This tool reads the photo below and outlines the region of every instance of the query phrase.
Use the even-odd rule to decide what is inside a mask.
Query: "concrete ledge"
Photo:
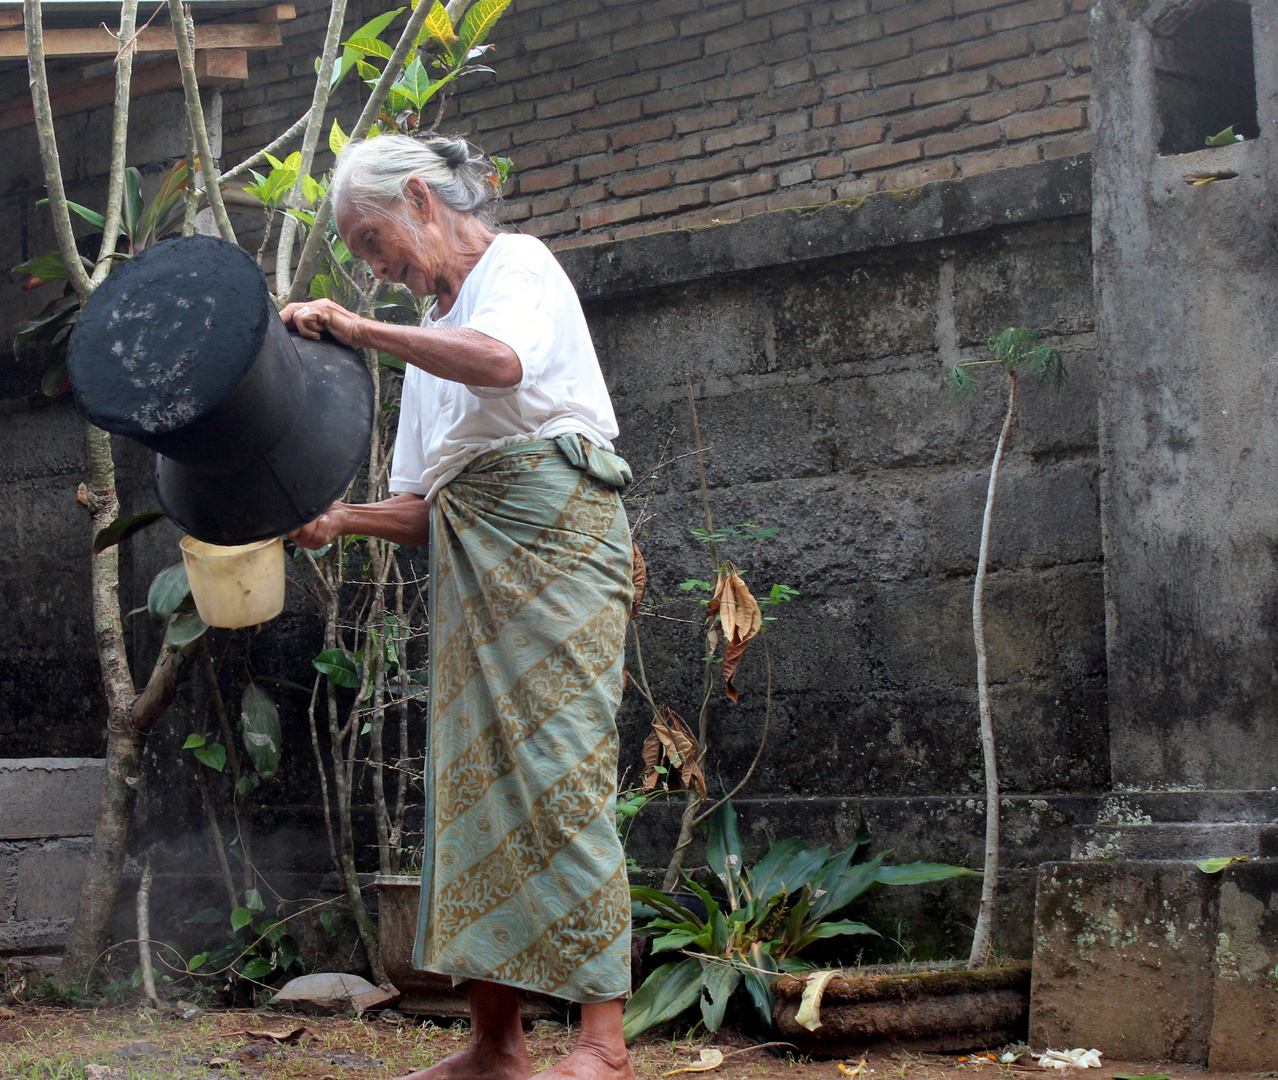
[[[0,840],[34,839],[91,835],[95,827],[105,760],[93,758],[24,758],[20,759],[0,759]]]
[[[1091,164],[1087,154],[926,185],[913,190],[875,193],[861,199],[842,200],[817,207],[763,213],[735,222],[689,230],[679,230],[559,251],[557,256],[583,300],[620,296],[731,273],[946,238],[993,228],[1091,213]]]

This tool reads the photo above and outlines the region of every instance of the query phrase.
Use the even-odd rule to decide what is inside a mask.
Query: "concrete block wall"
[[[489,153],[510,155],[517,171],[507,188],[504,217],[520,229],[562,247],[738,219],[765,211],[824,203],[1087,152],[1091,147],[1086,0],[622,0],[515,0],[493,33],[492,74],[470,77],[445,108],[440,129],[465,133]],[[223,96],[228,161],[272,140],[309,105],[313,67],[328,8],[304,3],[297,20],[284,24],[284,48],[250,58],[250,83]],[[355,118],[357,86],[352,76],[337,105],[344,126]],[[351,29],[375,8],[366,3],[347,20]]]

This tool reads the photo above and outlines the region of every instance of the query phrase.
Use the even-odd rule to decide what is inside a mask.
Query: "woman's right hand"
[[[319,550],[347,532],[346,523],[347,516],[345,504],[336,502],[316,518],[288,535],[298,547],[308,550]]]

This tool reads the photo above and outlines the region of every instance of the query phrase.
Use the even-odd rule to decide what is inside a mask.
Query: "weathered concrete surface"
[[[12,840],[90,835],[93,830],[104,765],[102,759],[60,758],[29,758],[25,759],[0,759],[0,840]]]
[[[1270,1070],[1278,1060],[1278,860],[1262,860],[1229,866],[1222,874],[1219,902],[1219,925],[1215,958],[1216,966],[1209,1064],[1212,1070],[1244,1072]]]
[[[1278,759],[1271,751],[1278,732],[1278,563],[1273,556],[1278,527],[1278,382],[1273,377],[1278,345],[1278,254],[1272,242],[1273,132],[1278,116],[1278,60],[1272,28],[1278,9],[1271,0],[1252,3],[1257,107],[1263,138],[1226,148],[1160,158],[1155,62],[1160,42],[1190,5],[1168,0],[1141,5],[1101,0],[1091,10],[1095,134],[1093,221],[1101,356],[1101,428],[1113,777],[1116,787],[1269,787],[1278,782]],[[1185,178],[1205,174],[1238,174],[1196,187]],[[1221,69],[1217,81],[1227,82],[1235,72]]]
[[[1114,1060],[1207,1061],[1213,1012],[1213,971],[1219,904],[1219,877],[1202,873],[1192,862],[1132,861],[1048,863],[1039,869],[1034,937],[1034,967],[1030,1019],[1030,1044],[1055,1047],[1097,1046]]]

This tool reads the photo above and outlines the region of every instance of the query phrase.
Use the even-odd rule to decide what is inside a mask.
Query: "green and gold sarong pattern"
[[[421,905],[414,963],[423,970],[532,989],[586,1004],[614,999],[629,991],[630,904],[624,857],[613,825],[618,748],[614,717],[621,698],[625,627],[632,595],[630,531],[618,492],[631,478],[624,461],[572,435],[485,452],[438,492],[431,515],[431,685]]]

